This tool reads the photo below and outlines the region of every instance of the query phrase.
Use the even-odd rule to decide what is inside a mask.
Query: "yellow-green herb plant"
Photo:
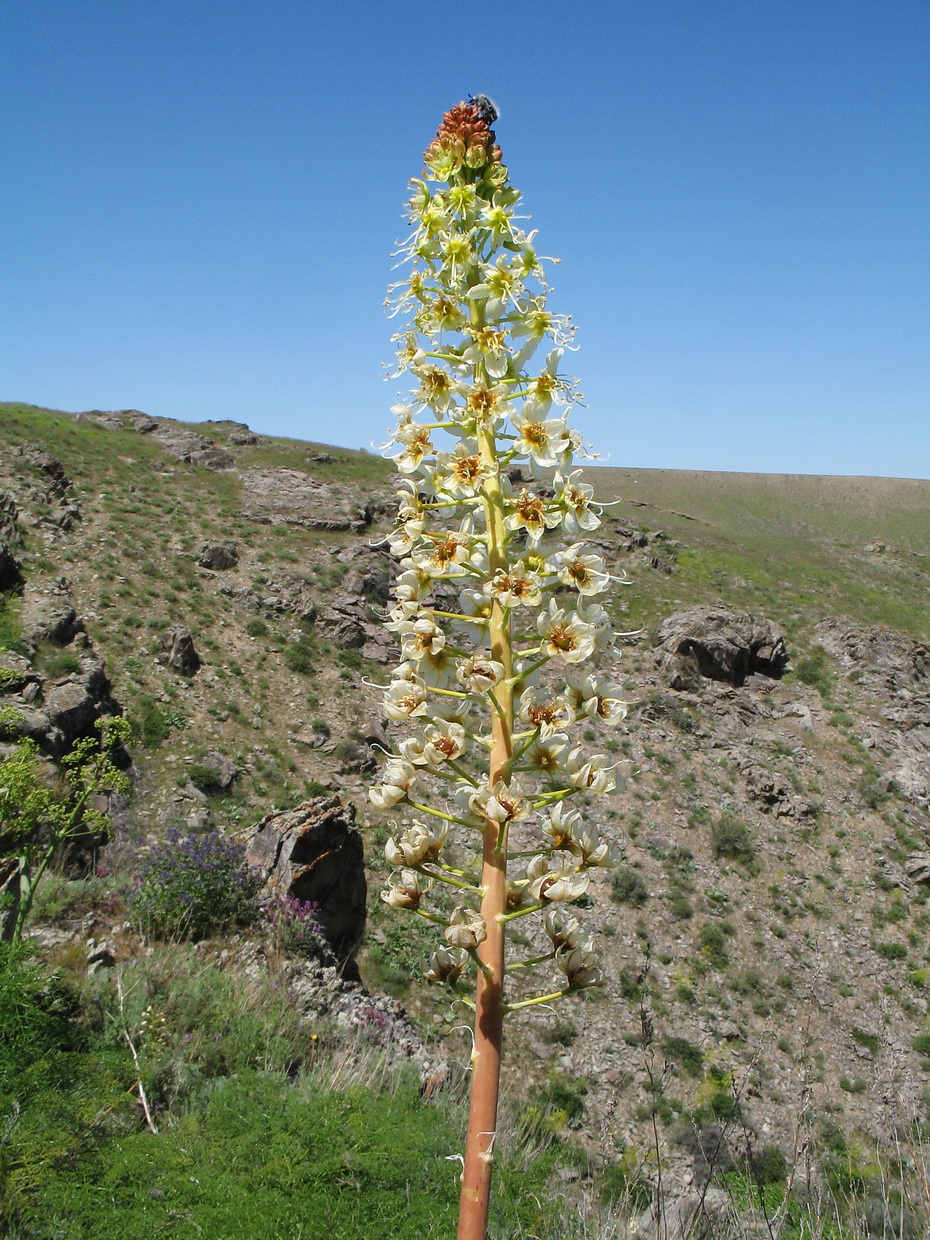
[[[616,778],[606,755],[588,752],[570,736],[575,723],[618,723],[627,711],[620,687],[591,668],[616,654],[613,627],[598,599],[612,583],[603,561],[582,540],[600,525],[599,509],[572,460],[583,444],[567,415],[580,394],[560,368],[574,328],[545,306],[548,289],[534,237],[518,224],[519,192],[511,186],[492,128],[497,111],[483,95],[447,111],[408,200],[411,235],[399,255],[410,271],[389,293],[388,306],[408,321],[396,337],[400,372],[410,371],[417,388],[393,409],[397,422],[390,450],[403,480],[390,548],[401,559],[388,626],[396,635],[403,655],[384,697],[385,714],[410,728],[369,793],[374,806],[404,815],[385,850],[394,872],[382,899],[441,926],[442,939],[425,973],[475,1010],[471,1097],[459,1220],[458,1240],[485,1240],[495,1137],[505,1014],[598,984],[603,976],[594,945],[567,906],[586,891],[591,867],[615,865],[620,849],[569,803],[579,793],[594,796],[612,791]],[[550,948],[531,959],[512,959],[505,949],[508,925],[531,914],[539,915]],[[526,969],[548,967],[556,978],[528,997],[513,998],[507,980]]]

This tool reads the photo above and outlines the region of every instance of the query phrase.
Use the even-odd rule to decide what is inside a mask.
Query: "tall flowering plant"
[[[600,525],[599,510],[572,459],[582,442],[566,418],[579,393],[559,368],[573,331],[569,320],[546,309],[547,283],[533,237],[518,225],[519,192],[511,186],[492,128],[497,112],[483,95],[447,111],[408,200],[412,234],[401,252],[410,273],[390,290],[388,306],[409,321],[397,335],[399,371],[409,371],[417,387],[407,401],[394,407],[393,459],[403,479],[390,547],[401,560],[388,626],[397,636],[403,656],[385,693],[384,710],[391,720],[412,725],[369,793],[374,806],[407,815],[385,847],[388,862],[395,868],[383,900],[441,926],[442,938],[426,969],[429,980],[446,985],[475,1012],[472,1086],[458,1240],[485,1240],[505,1014],[598,984],[602,975],[595,948],[567,907],[587,890],[590,868],[616,864],[618,851],[571,803],[574,796],[612,791],[616,779],[605,755],[588,752],[570,736],[578,721],[616,724],[627,711],[619,687],[590,668],[594,660],[615,654],[615,634],[598,598],[612,581],[601,558],[585,547],[584,537]],[[549,949],[528,959],[510,959],[505,949],[509,923],[534,914],[540,918]],[[525,969],[549,967],[557,979],[529,997],[515,998],[507,981]]]

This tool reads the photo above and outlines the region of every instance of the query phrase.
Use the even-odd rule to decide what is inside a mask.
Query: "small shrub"
[[[244,848],[227,840],[214,830],[204,835],[183,835],[175,829],[169,829],[163,843],[152,849],[137,878],[137,885],[127,893],[127,904],[133,917],[144,930],[160,936],[201,937],[214,927],[248,919],[252,912],[258,881],[256,873],[246,865]]]
[[[825,649],[820,646],[816,646],[810,656],[800,660],[795,670],[796,675],[804,683],[816,689],[823,698],[829,698],[833,690],[834,678],[828,668],[828,661],[829,657]]]
[[[701,949],[715,967],[722,970],[727,966],[729,959],[727,948],[727,934],[723,927],[725,923],[706,922],[699,931],[699,941]]]
[[[712,829],[711,836],[712,849],[716,858],[726,857],[749,867],[754,866],[755,848],[750,831],[742,821],[726,810]]]
[[[268,635],[269,631],[267,624],[260,618],[256,617],[248,621],[245,627],[246,634],[252,637],[263,637]]]
[[[879,1040],[878,1036],[862,1029],[858,1027],[853,1027],[850,1031],[851,1036],[855,1042],[876,1054],[878,1053],[879,1047]]]
[[[885,959],[892,960],[900,960],[907,957],[908,951],[906,944],[896,942],[879,942],[874,944],[874,948],[877,954]]]
[[[913,1049],[924,1055],[930,1056],[930,1034],[923,1034],[914,1039],[913,1044]]]
[[[703,1052],[684,1038],[680,1037],[669,1037],[664,1044],[664,1050],[667,1057],[680,1065],[688,1075],[696,1078],[700,1077],[703,1069]]]
[[[264,907],[264,912],[272,929],[275,945],[280,951],[306,955],[318,954],[325,928],[320,919],[320,906],[312,901],[302,901],[279,890]]]
[[[81,668],[80,660],[76,654],[64,652],[52,655],[45,660],[44,667],[47,674],[50,678],[58,678],[79,672]]]
[[[544,1026],[541,1032],[542,1040],[550,1044],[570,1047],[578,1035],[578,1028],[570,1018],[560,1019]]]
[[[359,651],[355,649],[344,649],[339,652],[338,661],[346,668],[355,670],[359,670],[363,667],[364,663],[363,657]]]
[[[642,907],[647,901],[649,897],[648,887],[640,874],[629,866],[620,866],[611,879],[611,896],[617,903],[629,905],[636,908]]]

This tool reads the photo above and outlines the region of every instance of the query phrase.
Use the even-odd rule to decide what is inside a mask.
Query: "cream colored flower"
[[[456,674],[456,680],[474,694],[484,694],[497,685],[504,675],[504,667],[502,663],[480,655],[473,655],[459,663]]]
[[[448,928],[444,932],[444,937],[452,947],[468,950],[473,950],[487,938],[487,928],[483,917],[476,911],[465,906],[459,906],[453,911]]]
[[[566,975],[570,989],[575,990],[600,984],[604,979],[598,955],[594,949],[593,939],[588,939],[574,947],[562,949],[556,953],[556,961],[559,967]]]
[[[538,575],[528,570],[524,560],[519,560],[507,571],[500,569],[484,586],[484,592],[487,596],[500,602],[502,606],[509,607],[521,606],[538,607],[541,601],[541,584]]]
[[[571,472],[567,479],[563,479],[560,473],[556,473],[554,479],[555,499],[562,509],[563,513],[562,525],[567,532],[573,534],[598,528],[601,523],[597,508],[593,504],[593,487],[580,481],[581,470]]]
[[[389,808],[405,799],[416,778],[416,773],[412,764],[404,759],[391,759],[385,765],[381,784],[369,788],[369,799],[378,808]]]
[[[610,577],[605,570],[603,558],[591,553],[584,553],[584,544],[576,543],[553,556],[553,565],[560,581],[586,596],[601,593],[609,587]]]
[[[396,722],[413,717],[422,716],[428,713],[426,688],[421,678],[417,677],[414,679],[393,681],[385,693],[383,701],[383,710],[386,717]]]
[[[465,971],[471,958],[465,949],[439,945],[433,950],[429,965],[425,972],[427,980],[454,985]]]
[[[532,859],[527,868],[528,892],[535,900],[543,902],[560,902],[574,900],[586,891],[589,883],[589,876],[566,862],[552,869],[550,859],[542,853]]]
[[[448,835],[448,825],[444,823],[439,827],[432,829],[419,822],[415,822],[406,826],[398,839],[390,838],[385,846],[385,857],[389,865],[400,867],[413,867],[421,865],[426,862],[438,860]]]
[[[381,899],[392,907],[403,909],[414,909],[418,907],[423,896],[428,893],[432,885],[431,881],[422,879],[416,871],[409,869],[403,869],[392,874],[390,887],[381,891]]]
[[[563,907],[556,905],[547,908],[543,914],[543,928],[552,942],[554,949],[567,948],[571,949],[577,946],[580,941],[580,925],[578,919],[567,912]]]
[[[606,755],[599,753],[586,758],[581,747],[577,747],[569,753],[566,762],[569,780],[574,787],[596,795],[611,791],[617,786],[613,766],[609,766]]]
[[[543,639],[543,651],[551,657],[558,657],[570,664],[580,662],[588,658],[595,648],[595,631],[593,626],[580,619],[578,612],[571,616],[558,606],[556,600],[552,599],[549,604],[548,612],[542,613],[537,620],[537,630]]]

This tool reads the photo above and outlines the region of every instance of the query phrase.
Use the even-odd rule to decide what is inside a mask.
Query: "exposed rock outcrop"
[[[236,543],[228,540],[208,543],[202,547],[198,561],[200,566],[212,570],[226,570],[237,566],[239,561],[239,551]]]
[[[294,469],[246,470],[242,475],[245,498],[243,516],[264,523],[291,524],[314,530],[362,532],[371,523],[374,509],[371,501],[356,494],[347,486],[321,483],[309,475]]]
[[[183,675],[188,676],[194,675],[200,666],[200,658],[195,648],[190,630],[183,626],[171,626],[163,633],[160,644],[163,661]]]
[[[266,816],[245,836],[248,862],[259,869],[268,893],[282,891],[302,901],[313,901],[319,906],[327,938],[339,960],[347,960],[359,944],[365,925],[367,885],[365,876],[362,837],[354,826],[355,809],[336,796],[308,801],[288,810],[274,811]]]
[[[20,544],[17,507],[12,497],[4,491],[0,491],[0,590],[7,590],[17,585],[20,579],[20,562],[17,554]]]
[[[705,677],[739,686],[754,672],[778,679],[787,668],[789,655],[783,634],[770,620],[746,613],[711,607],[693,607],[674,613],[659,626],[657,660],[672,689],[697,689]]]

